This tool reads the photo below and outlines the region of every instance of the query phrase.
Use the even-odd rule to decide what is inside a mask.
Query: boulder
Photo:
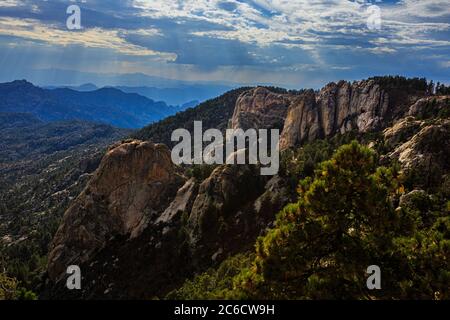
[[[116,236],[135,237],[146,221],[163,211],[183,180],[176,172],[175,168],[171,161],[169,149],[163,145],[156,145],[149,142],[131,141],[116,146],[110,149],[102,160],[98,169],[84,191],[80,195],[73,203],[64,215],[63,220],[51,244],[48,262],[48,273],[51,280],[56,281],[65,274],[66,267],[73,264],[79,265],[89,260],[94,254],[105,246],[108,240]]]

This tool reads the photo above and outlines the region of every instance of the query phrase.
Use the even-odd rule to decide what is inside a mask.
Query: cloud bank
[[[450,51],[450,10],[447,0],[405,0],[397,1],[337,0],[143,0],[110,1],[90,0],[83,1],[43,0],[1,0],[0,5],[0,48],[2,52],[0,66],[11,71],[11,75],[26,74],[40,68],[57,68],[100,73],[143,73],[175,79],[198,81],[220,81],[244,84],[269,83],[293,87],[317,87],[330,80],[362,78],[377,74],[403,74],[409,76],[424,76],[447,82],[449,71],[448,58]],[[66,29],[66,8],[72,4],[80,5],[83,30],[71,31]],[[368,23],[372,17],[374,4],[380,9],[381,24],[379,29],[369,28]]]

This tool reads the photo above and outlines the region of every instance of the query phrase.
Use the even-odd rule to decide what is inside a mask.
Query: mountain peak
[[[0,84],[0,86],[9,88],[16,87],[35,87],[32,83],[24,79],[20,80],[15,80],[13,81]]]
[[[53,89],[40,88],[25,80],[18,80],[8,83],[0,84],[0,112],[29,113],[44,121],[81,120],[108,124],[123,128],[139,128],[162,119],[175,113],[177,109],[169,108],[164,102],[157,102],[137,94],[126,93],[117,88],[104,88],[92,91],[79,91],[75,88],[68,87]]]

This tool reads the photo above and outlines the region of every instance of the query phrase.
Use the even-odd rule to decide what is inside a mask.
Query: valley
[[[73,200],[84,188],[91,174],[95,171],[104,152],[108,145],[128,135],[131,131],[100,124],[79,121],[43,122],[29,114],[11,113],[0,113],[0,134],[2,138],[0,145],[0,222],[1,243],[0,248],[1,257],[0,262],[2,268],[6,268],[20,280],[24,286],[35,288],[45,267],[48,244],[56,230],[64,212]]]
[[[268,87],[244,88],[235,90],[134,132],[115,129],[99,137],[108,127],[84,124],[79,135],[62,135],[62,124],[54,122],[56,142],[30,144],[25,155],[20,143],[7,140],[3,147],[9,158],[1,170],[2,178],[12,183],[0,192],[7,209],[2,209],[3,255],[8,272],[44,299],[245,299],[336,298],[333,293],[353,299],[376,299],[448,297],[446,283],[449,197],[449,96],[431,92],[427,80],[398,77],[378,77],[361,81],[330,83],[319,91],[309,90],[291,91]],[[171,132],[180,128],[194,134],[196,121],[204,121],[204,126],[225,133],[227,128],[279,129],[281,153],[279,174],[261,177],[259,165],[209,165],[177,166],[171,162]],[[378,293],[358,289],[358,281],[363,281],[368,263],[374,259],[389,273],[386,291]],[[43,125],[48,137],[49,128],[30,116],[6,114],[15,127],[2,129],[6,138],[19,127],[39,133]],[[65,269],[72,264],[79,265],[83,273],[82,290],[69,291],[65,286]],[[343,290],[337,290],[349,269],[353,278]],[[26,261],[29,271],[15,267]],[[408,278],[421,288],[408,286]],[[429,246],[429,242],[440,243],[436,249]],[[35,141],[32,136],[25,136],[23,141]],[[433,287],[422,285],[425,278]],[[422,241],[418,250],[415,241]],[[30,168],[29,162],[40,166]]]

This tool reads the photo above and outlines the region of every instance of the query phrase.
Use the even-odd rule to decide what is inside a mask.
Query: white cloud
[[[252,0],[257,6],[232,0],[237,10],[230,12],[220,7],[221,0],[187,0],[181,1],[167,0],[163,1],[145,0],[137,0],[134,4],[143,10],[143,14],[155,18],[190,19],[218,24],[232,30],[215,30],[198,32],[194,34],[214,38],[239,40],[241,42],[266,46],[283,42],[290,42],[289,46],[310,47],[310,43],[314,43],[317,48],[330,42],[339,45],[344,36],[359,37],[361,41],[366,37],[372,37],[374,32],[367,28],[368,8],[373,2],[365,0],[352,1],[346,0]],[[385,5],[381,2],[374,2],[381,6],[382,29],[380,33],[387,41],[390,46],[403,45],[410,42],[416,42],[416,46],[437,46],[448,45],[447,41],[433,40],[430,33],[450,30],[449,24],[445,22],[438,22],[434,23],[417,19],[425,17],[432,18],[450,16],[448,0],[430,0],[426,1],[410,0],[404,0],[395,5]],[[258,6],[271,14],[258,11]],[[428,41],[422,39],[426,35]],[[368,48],[369,52],[375,48]]]
[[[450,16],[450,6],[448,0],[401,0],[397,5],[391,8],[387,14],[398,19],[405,19],[407,20],[415,18],[413,17],[426,18],[433,18],[446,17]]]
[[[105,30],[99,27],[72,32],[35,20],[21,20],[9,18],[0,18],[0,35],[20,37],[28,41],[48,43],[53,46],[69,46],[73,44],[91,48],[110,49],[129,58],[115,61],[114,69],[149,73],[162,72],[164,76],[171,75],[175,78],[179,77],[179,72],[200,80],[216,80],[232,78],[236,81],[248,82],[261,75],[260,70],[267,68],[272,75],[274,69],[280,71],[279,80],[285,83],[293,79],[284,79],[284,71],[295,73],[315,73],[319,71],[344,71],[358,67],[358,58],[362,61],[360,68],[366,70],[371,63],[381,65],[405,53],[411,52],[421,59],[439,53],[445,57],[435,58],[435,65],[448,66],[445,53],[449,53],[450,12],[448,0],[403,0],[394,4],[381,1],[356,0],[224,0],[134,0],[126,3],[134,7],[108,19],[108,12],[98,21],[105,24]],[[202,56],[206,52],[214,54],[214,39],[241,41],[250,58],[242,68],[218,63],[216,68],[195,68],[202,65]],[[367,9],[372,3],[381,6],[381,30],[370,30],[367,26],[368,13]],[[0,0],[0,7],[20,6],[23,1],[15,0]],[[88,2],[87,7],[95,12],[98,1]],[[130,26],[139,25],[142,20],[142,30],[127,30]],[[220,41],[220,50],[226,50],[227,41]],[[159,51],[171,51],[179,53],[178,63],[165,63],[175,61],[177,57],[175,53]],[[190,59],[181,59],[183,52],[187,52]],[[215,59],[207,59],[212,66],[219,58]],[[202,46],[213,47],[208,51],[202,51]],[[396,68],[398,63],[393,62],[391,70]],[[118,25],[115,29],[107,29],[112,25]],[[202,39],[196,44],[198,37],[209,38]],[[185,45],[190,40],[193,47]],[[183,35],[189,40],[183,42]],[[147,42],[147,37],[155,38]]]
[[[247,3],[235,0],[227,0],[236,10],[225,10],[222,0],[134,0],[132,5],[141,10],[139,15],[159,19],[171,19],[176,22],[189,25],[189,21],[207,22],[223,27],[206,31],[191,31],[193,35],[212,38],[235,40],[261,47],[276,45],[292,48],[296,47],[314,52],[318,57],[320,48],[334,46],[339,49],[353,39],[359,42],[365,42],[368,52],[389,52],[407,45],[426,48],[448,46],[449,41],[433,38],[433,32],[449,32],[450,26],[448,22],[421,21],[425,18],[435,18],[450,17],[450,7],[447,0],[402,0],[394,5],[378,1],[374,2],[382,7],[382,30],[374,32],[367,28],[368,8],[373,2],[367,0],[254,0]],[[109,41],[111,47],[124,53],[135,55],[161,55],[170,60],[174,57],[130,44],[121,39],[121,35],[126,34],[126,30],[107,31],[95,28],[76,35],[68,34],[64,31],[27,21],[34,26],[32,30],[16,29],[10,30],[14,35],[36,40],[48,41],[52,43],[59,41],[65,44],[73,42],[95,47],[107,47]],[[158,35],[162,36],[166,30],[158,30],[147,28],[132,33],[151,36]],[[18,0],[2,0],[0,6],[17,6],[22,2]],[[370,40],[379,32],[379,40]]]
[[[22,4],[22,1],[18,0],[2,0],[0,3],[0,7],[16,7]]]
[[[105,30],[98,28],[93,28],[75,32],[67,30],[61,30],[48,25],[44,25],[36,20],[30,19],[0,18],[0,35],[19,37],[24,39],[37,41],[59,46],[81,45],[88,48],[96,48],[111,49],[121,54],[135,56],[148,56],[167,61],[175,61],[176,55],[169,53],[164,53],[155,51],[135,45],[129,43],[120,37],[120,33],[126,33],[126,30]],[[156,30],[136,30],[137,33],[148,35],[158,34]]]

